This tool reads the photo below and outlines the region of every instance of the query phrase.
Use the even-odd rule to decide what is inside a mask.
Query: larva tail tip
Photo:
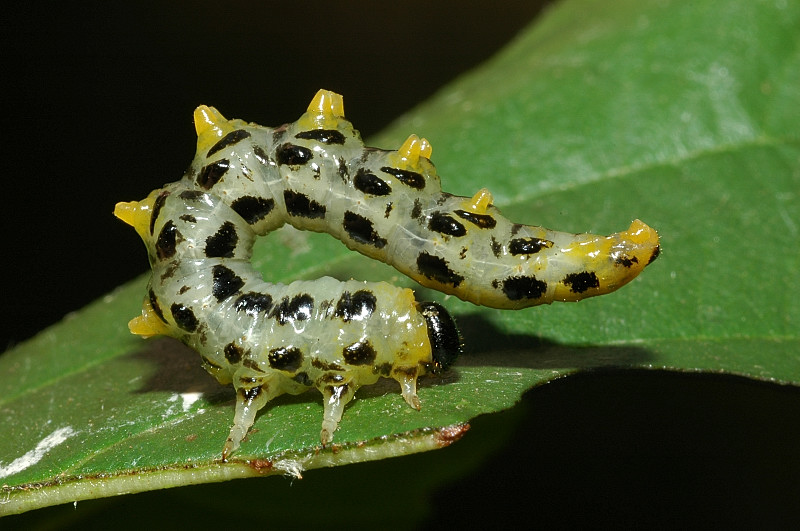
[[[650,227],[639,219],[635,219],[630,226],[622,235],[625,239],[641,249],[646,249],[650,251],[650,256],[647,264],[651,263],[659,255],[660,251],[659,235],[656,230]]]

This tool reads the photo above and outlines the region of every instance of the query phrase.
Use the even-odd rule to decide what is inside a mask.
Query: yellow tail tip
[[[656,259],[660,253],[660,239],[657,231],[638,219],[636,219],[631,224],[629,228],[621,234],[623,238],[633,244],[639,249],[647,251],[648,255],[647,261],[644,265],[648,265]]]

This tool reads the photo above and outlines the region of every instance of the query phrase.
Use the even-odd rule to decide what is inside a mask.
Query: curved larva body
[[[374,383],[381,375],[399,380],[405,400],[417,409],[416,379],[419,374],[446,367],[460,351],[459,336],[448,313],[438,304],[415,304],[412,292],[383,283],[340,282],[329,278],[285,285],[266,284],[249,263],[254,238],[289,223],[297,228],[329,233],[356,251],[390,264],[422,284],[475,303],[500,308],[521,308],[556,300],[569,301],[610,292],[630,281],[658,254],[658,235],[638,219],[626,231],[609,236],[577,235],[512,223],[500,215],[486,189],[467,199],[442,192],[428,142],[412,135],[397,152],[365,147],[350,123],[343,118],[341,96],[321,90],[299,121],[273,129],[224,118],[213,108],[201,107],[194,112],[199,143],[196,158],[182,180],[157,190],[140,203],[120,203],[114,213],[135,227],[148,247],[153,274],[142,316],[131,322],[131,330],[142,335],[166,334],[177,337],[200,352],[205,366],[222,384],[231,382],[238,391],[236,417],[223,456],[234,450],[253,422],[256,411],[275,395],[316,387],[326,398],[321,442],[330,443],[343,409],[359,385]]]

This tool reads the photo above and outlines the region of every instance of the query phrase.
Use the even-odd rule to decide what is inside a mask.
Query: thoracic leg
[[[337,428],[345,407],[353,398],[358,386],[353,381],[335,386],[327,386],[322,390],[324,405],[324,412],[320,439],[323,446],[330,444],[333,439],[333,434]]]
[[[234,423],[223,449],[222,460],[226,461],[228,456],[238,448],[242,440],[254,422],[256,414],[267,402],[282,393],[271,390],[279,387],[266,383],[259,386],[247,389],[241,388],[237,390],[237,399],[235,411]]]
[[[394,377],[399,383],[401,388],[401,393],[406,402],[413,408],[419,411],[421,407],[420,401],[417,395],[417,375],[415,371],[413,374],[406,373],[402,374],[395,374]]]

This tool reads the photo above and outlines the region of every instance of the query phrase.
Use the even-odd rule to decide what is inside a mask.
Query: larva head
[[[432,373],[436,374],[445,370],[455,361],[462,351],[461,336],[454,321],[445,308],[437,303],[433,302],[420,302],[417,307],[425,319],[432,353]]]

